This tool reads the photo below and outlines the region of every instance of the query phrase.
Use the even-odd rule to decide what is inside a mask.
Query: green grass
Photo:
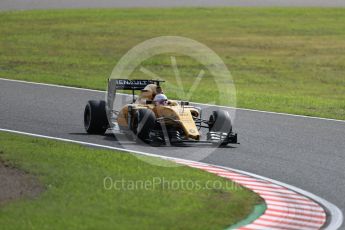
[[[205,44],[215,51],[224,61],[232,73],[237,89],[237,105],[240,107],[334,118],[345,120],[345,9],[291,8],[186,8],[182,9],[167,9],[61,10],[0,12],[0,77],[101,89],[105,89],[106,81],[119,58],[135,45],[150,38],[165,35],[173,35],[189,37]],[[191,99],[195,101],[206,102],[214,101],[220,105],[227,102],[219,99],[217,88],[211,86],[214,82],[207,77]],[[168,79],[174,79],[170,63],[166,57],[147,61],[145,67]],[[177,62],[187,88],[191,85],[191,81],[199,70],[199,65],[185,58],[177,57]],[[171,97],[176,97],[179,93],[171,89],[168,93]]]
[[[234,188],[226,180],[200,170],[184,167],[161,167],[148,164],[129,153],[111,151],[84,147],[79,145],[11,134],[0,132],[0,158],[7,161],[12,165],[36,176],[46,189],[39,197],[33,200],[23,199],[9,203],[0,207],[0,226],[10,229],[132,229],[222,229],[245,218],[260,201],[257,195],[241,187]],[[168,183],[183,180],[191,180],[203,187],[217,181],[218,186],[208,189],[188,189],[186,185],[178,187],[168,188]],[[154,186],[148,185],[148,189],[141,188],[139,183],[137,189],[130,189],[130,181],[153,181],[153,178],[163,178],[165,183],[158,183],[157,179]],[[123,179],[125,183],[123,190],[118,183],[118,189],[109,189],[110,183],[104,188],[104,177],[111,177],[113,181]]]

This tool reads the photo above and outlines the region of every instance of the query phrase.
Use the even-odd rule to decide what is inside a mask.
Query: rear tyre
[[[134,119],[134,123],[133,130],[137,137],[141,140],[145,142],[149,142],[150,136],[149,137],[150,131],[155,125],[156,118],[154,113],[150,110],[146,109],[140,109],[138,110],[137,111]]]
[[[89,100],[87,104],[84,111],[84,126],[87,133],[92,134],[99,134],[103,135],[106,131],[109,125],[106,113],[106,105],[105,101],[99,101]]]

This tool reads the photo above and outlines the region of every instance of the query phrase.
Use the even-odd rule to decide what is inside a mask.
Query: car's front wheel
[[[232,126],[230,114],[226,111],[222,110],[216,110],[218,111],[213,111],[211,115],[210,116],[208,124],[209,126],[209,131],[211,132],[215,132],[230,133],[232,130]]]
[[[210,116],[208,124],[209,126],[208,140],[211,140],[214,145],[217,146],[221,147],[222,146],[226,146],[229,142],[228,137],[232,131],[232,126],[230,114],[226,111],[222,110],[216,110],[218,111],[213,111],[211,115]]]

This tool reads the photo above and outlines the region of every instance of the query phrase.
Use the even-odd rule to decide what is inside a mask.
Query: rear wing
[[[132,90],[133,101],[133,103],[135,99],[134,92],[136,90],[143,90],[147,85],[151,84],[155,84],[159,86],[161,82],[165,82],[162,80],[139,80],[119,79],[108,79],[107,103],[108,110],[112,110],[113,109],[113,105],[115,98],[116,90]]]
[[[108,89],[119,90],[140,90],[144,89],[147,85],[152,84],[160,85],[160,82],[165,82],[161,80],[138,80],[120,79],[109,79],[108,82]]]

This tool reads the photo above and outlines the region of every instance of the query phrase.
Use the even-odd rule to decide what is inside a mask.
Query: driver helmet
[[[157,94],[154,99],[154,102],[158,105],[166,105],[167,103],[168,97],[167,99],[166,95],[162,94]]]

